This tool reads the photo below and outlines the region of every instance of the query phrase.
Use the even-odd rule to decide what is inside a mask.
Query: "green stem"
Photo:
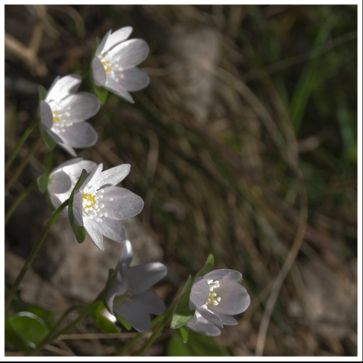
[[[5,173],[6,173],[15,159],[19,151],[25,142],[31,134],[37,125],[36,124],[32,124],[25,130],[23,134],[20,138],[15,147],[12,153],[8,159],[5,165]]]
[[[5,306],[5,313],[7,313],[9,309],[13,298],[20,284],[29,268],[32,264],[36,257],[37,257],[38,253],[42,246],[51,227],[55,222],[64,208],[68,205],[68,199],[63,203],[58,208],[54,210],[50,218],[44,228],[40,238],[36,241],[30,254],[27,258],[10,291],[6,299]]]
[[[15,211],[18,207],[26,198],[30,193],[35,186],[37,182],[33,182],[19,195],[8,210],[5,216],[5,225],[6,225]]]
[[[33,155],[41,145],[41,139],[39,139],[33,146],[30,150],[27,155],[22,161],[19,165],[15,172],[13,173],[11,178],[7,184],[5,190],[6,193],[10,190],[14,183],[22,172],[25,167],[29,162]]]

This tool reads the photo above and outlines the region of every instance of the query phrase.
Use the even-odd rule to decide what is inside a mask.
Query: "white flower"
[[[202,334],[212,336],[217,336],[221,334],[221,329],[225,325],[235,325],[239,323],[231,316],[244,312],[250,304],[250,297],[246,289],[239,283],[242,278],[241,273],[235,270],[229,269],[217,269],[206,274],[193,284],[190,295],[190,304],[195,310],[195,314],[192,319],[186,325],[191,329]]]
[[[123,164],[102,172],[103,165],[99,164],[86,179],[79,189],[74,195],[73,204],[73,212],[78,224],[84,226],[89,235],[98,248],[103,249],[103,236],[120,243],[126,239],[126,233],[125,229],[120,221],[133,217],[140,213],[144,204],[142,198],[124,188],[114,186],[123,180],[130,172],[130,164]]]
[[[146,42],[141,39],[128,39],[132,31],[132,27],[124,27],[112,33],[111,30],[105,35],[98,47],[92,62],[92,69],[95,82],[98,86],[101,86],[133,103],[135,102],[128,91],[137,91],[146,87],[149,83],[149,77],[145,72],[135,67],[139,64],[146,58],[149,52],[149,48]]]
[[[97,167],[96,163],[92,161],[84,160],[81,158],[74,158],[60,165],[53,170],[49,176],[48,186],[47,187],[50,199],[52,203],[55,208],[59,207],[62,203],[68,199],[80,176],[83,169],[90,173]]]
[[[126,240],[121,253],[120,259],[115,271],[115,274],[107,287],[105,294],[105,299],[106,305],[113,315],[120,316],[127,322],[133,326],[138,332],[144,332],[150,329],[151,323],[150,315],[159,315],[165,310],[165,306],[161,298],[149,289],[167,275],[167,267],[159,262],[151,262],[133,266],[129,266],[133,257],[133,252],[131,242]]]
[[[73,156],[77,156],[73,148],[83,148],[93,146],[97,141],[97,134],[93,127],[88,123],[84,121],[95,115],[100,108],[100,104],[96,96],[90,93],[84,92],[76,93],[80,85],[81,81],[80,77],[76,75],[68,75],[61,78],[57,77],[48,91],[45,100],[40,101],[40,113],[42,125],[47,133],[62,147]]]

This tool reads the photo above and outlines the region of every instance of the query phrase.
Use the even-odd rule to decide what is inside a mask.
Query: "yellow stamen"
[[[53,114],[53,121],[54,123],[58,123],[60,120],[59,113],[58,111],[54,111]]]
[[[106,73],[110,73],[112,70],[111,64],[107,59],[103,58],[101,61],[102,64]]]
[[[94,207],[96,203],[96,198],[93,194],[89,193],[82,193],[83,204],[83,208],[86,210],[92,210]]]

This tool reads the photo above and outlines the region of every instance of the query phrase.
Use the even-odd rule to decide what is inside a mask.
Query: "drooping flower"
[[[130,26],[119,29],[114,32],[110,30],[104,37],[96,50],[95,55],[92,61],[92,69],[93,75],[96,85],[104,87],[110,91],[122,97],[133,104],[135,102],[129,92],[138,91],[146,87],[149,83],[149,78],[147,74],[136,66],[146,59],[149,52],[149,48],[146,42],[142,39],[128,39],[133,29]]]
[[[143,208],[144,203],[141,197],[124,188],[115,186],[119,183],[130,173],[130,164],[123,164],[104,171],[102,162],[94,169],[75,193],[73,201],[73,213],[79,225],[84,226],[89,235],[98,248],[103,249],[103,236],[118,242],[123,242],[126,238],[126,232],[121,222],[122,221],[133,217],[140,213]]]
[[[74,158],[60,165],[53,170],[49,176],[48,186],[47,187],[49,196],[52,203],[55,208],[59,207],[62,203],[68,199],[80,176],[83,169],[87,170],[87,173],[91,173],[97,166],[95,162],[87,160],[83,160],[82,158]]]
[[[232,316],[244,312],[248,307],[250,303],[250,297],[246,289],[239,283],[242,278],[241,273],[235,270],[227,269],[217,269],[206,274],[193,284],[190,295],[190,306],[195,309],[195,313],[192,319],[186,324],[189,328],[199,333],[210,336],[217,336],[221,334],[221,329],[225,325],[234,325],[238,324],[237,320]]]
[[[126,240],[114,275],[105,291],[105,299],[106,305],[112,314],[119,316],[134,327],[138,332],[144,332],[150,329],[151,320],[150,315],[159,315],[165,310],[165,306],[161,298],[149,289],[167,275],[167,267],[159,262],[152,262],[133,266],[129,266],[133,257],[133,252],[131,242]]]
[[[68,75],[61,78],[57,76],[47,93],[46,98],[40,102],[40,110],[41,124],[44,129],[52,138],[57,143],[73,156],[76,156],[74,148],[83,148],[93,146],[97,141],[97,134],[93,127],[85,121],[95,115],[100,108],[100,104],[96,96],[87,92],[80,92],[76,93],[80,85],[81,81],[80,77],[76,75]]]

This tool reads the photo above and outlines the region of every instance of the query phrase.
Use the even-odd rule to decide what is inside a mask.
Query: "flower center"
[[[101,62],[104,68],[104,70],[106,73],[110,73],[112,70],[111,64],[110,61],[106,60],[108,59],[103,58],[102,57]]]
[[[214,290],[220,287],[220,285],[219,281],[213,280],[208,280],[209,290],[209,292],[207,300],[207,304],[210,305],[216,306],[220,303],[221,299],[221,298]]]
[[[83,207],[86,212],[92,211],[95,207],[96,201],[96,196],[90,193],[82,193],[82,195]]]
[[[53,123],[57,123],[60,122],[60,115],[59,111],[54,111],[52,112],[53,116]]]

